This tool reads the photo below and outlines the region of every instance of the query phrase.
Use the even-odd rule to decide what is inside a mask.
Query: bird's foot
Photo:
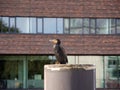
[[[60,64],[60,62],[58,61],[56,61],[55,64]]]

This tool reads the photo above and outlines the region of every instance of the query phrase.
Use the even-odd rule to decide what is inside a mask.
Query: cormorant
[[[56,60],[55,64],[64,64],[68,63],[67,55],[66,54],[64,48],[60,45],[61,43],[62,42],[58,39],[54,39],[52,40],[48,40],[53,43],[54,43],[54,47],[53,45],[55,55],[57,60]]]

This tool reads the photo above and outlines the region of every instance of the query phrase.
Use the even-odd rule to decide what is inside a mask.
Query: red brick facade
[[[105,17],[112,18],[120,18],[120,0],[0,0],[0,15],[5,16],[31,16],[48,17],[97,17],[101,18]]]
[[[15,34],[10,34],[12,35],[6,34],[0,34],[0,54],[53,54],[52,47],[51,49],[52,45],[48,42],[49,39],[54,38],[59,38],[62,40],[67,53],[70,54],[94,54],[103,55],[108,54],[108,55],[112,54],[116,55],[120,54],[120,46],[119,48],[120,42],[120,36],[110,35],[29,35],[23,34],[25,35]],[[120,0],[0,0],[0,16],[30,16],[49,17],[75,17],[102,18],[120,18]]]
[[[22,34],[24,35],[18,34],[9,34],[11,35],[5,34],[1,34],[0,37],[0,54],[53,54],[53,46],[49,41],[49,39],[60,38],[62,42],[62,44],[66,50],[66,53],[74,55],[75,54],[82,55],[86,54],[84,55],[116,55],[120,54],[120,36],[110,35],[94,35],[96,36],[90,35],[38,35],[32,34],[34,35],[30,35]]]

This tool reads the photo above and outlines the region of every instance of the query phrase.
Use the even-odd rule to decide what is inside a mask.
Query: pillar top
[[[48,64],[50,65],[45,65],[44,68],[52,71],[58,71],[65,70],[78,69],[91,70],[95,69],[95,65],[93,64]]]

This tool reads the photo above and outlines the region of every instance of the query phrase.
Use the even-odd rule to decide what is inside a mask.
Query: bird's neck
[[[54,47],[53,48],[57,47],[55,46],[60,46],[60,44],[56,44],[52,46]]]

